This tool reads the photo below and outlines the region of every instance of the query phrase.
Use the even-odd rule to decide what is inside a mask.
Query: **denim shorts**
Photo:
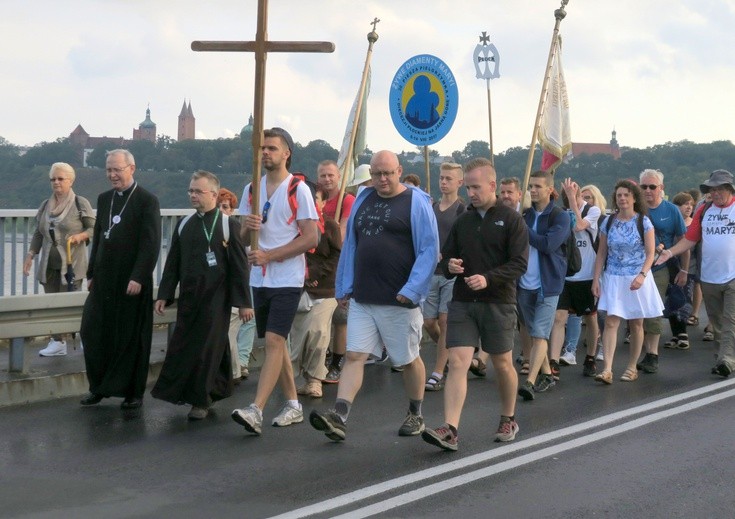
[[[448,302],[451,301],[454,284],[456,278],[448,279],[445,276],[434,274],[431,281],[429,292],[426,299],[422,304],[422,313],[425,319],[437,319],[440,313],[448,314]]]
[[[548,340],[552,329],[559,297],[558,295],[544,297],[540,289],[530,290],[518,287],[517,296],[520,318],[521,322],[526,328],[529,334],[533,338],[538,338]]]

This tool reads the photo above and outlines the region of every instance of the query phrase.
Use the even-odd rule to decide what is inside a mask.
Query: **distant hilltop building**
[[[189,140],[195,140],[195,118],[193,114],[190,101],[189,100],[188,107],[185,99],[180,113],[178,117],[178,132],[177,139],[178,141]]]
[[[621,155],[621,151],[616,137],[617,133],[614,129],[612,132],[612,137],[609,143],[582,143],[572,142],[572,153],[574,157],[578,157],[584,154],[590,155],[599,154],[609,155],[613,157],[613,159],[619,159]]]
[[[78,149],[80,160],[83,166],[87,167],[87,159],[94,149],[104,143],[111,149],[116,148],[127,148],[133,141],[148,141],[155,144],[157,137],[157,124],[152,120],[149,106],[145,113],[145,120],[140,123],[137,129],[133,129],[132,139],[126,139],[122,137],[92,137],[80,124],[69,134],[69,142]],[[195,121],[190,100],[188,104],[185,100],[178,118],[178,141],[195,139]]]
[[[241,139],[250,138],[252,135],[253,131],[254,119],[252,114],[250,114],[248,122],[241,130],[240,134],[239,134]]]

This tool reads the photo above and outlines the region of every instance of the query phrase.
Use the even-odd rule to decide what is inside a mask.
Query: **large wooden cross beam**
[[[268,0],[258,0],[256,41],[193,41],[191,47],[193,51],[251,52],[255,53],[255,60],[254,119],[252,138],[253,153],[252,190],[252,214],[259,214],[259,205],[261,161],[261,148],[263,140],[263,117],[264,111],[266,58],[268,52],[306,52],[329,53],[335,51],[335,44],[330,42],[286,41],[269,41],[267,35],[267,20]],[[256,251],[258,247],[258,238],[257,233],[251,233],[251,248]]]

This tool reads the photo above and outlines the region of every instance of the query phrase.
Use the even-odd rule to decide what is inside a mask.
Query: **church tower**
[[[139,128],[133,130],[133,140],[147,140],[154,143],[156,142],[156,124],[151,120],[150,113],[150,108],[148,107],[146,111],[146,119],[139,124]]]
[[[195,139],[195,118],[192,111],[191,102],[187,105],[186,100],[184,100],[181,111],[178,117],[178,135],[177,140],[179,141]]]

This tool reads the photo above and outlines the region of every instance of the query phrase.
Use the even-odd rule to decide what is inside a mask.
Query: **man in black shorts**
[[[424,440],[445,450],[457,450],[459,421],[467,390],[467,374],[478,339],[489,354],[497,375],[501,401],[501,419],[494,441],[512,441],[519,429],[514,416],[518,381],[512,358],[513,341],[517,323],[516,284],[527,268],[529,244],[526,225],[518,213],[502,204],[496,204],[496,173],[491,161],[477,157],[465,165],[465,182],[471,205],[455,222],[443,247],[441,264],[446,277],[457,277],[448,309],[447,347],[449,351],[449,369],[444,396],[444,424],[436,429],[427,429],[421,434]]]

